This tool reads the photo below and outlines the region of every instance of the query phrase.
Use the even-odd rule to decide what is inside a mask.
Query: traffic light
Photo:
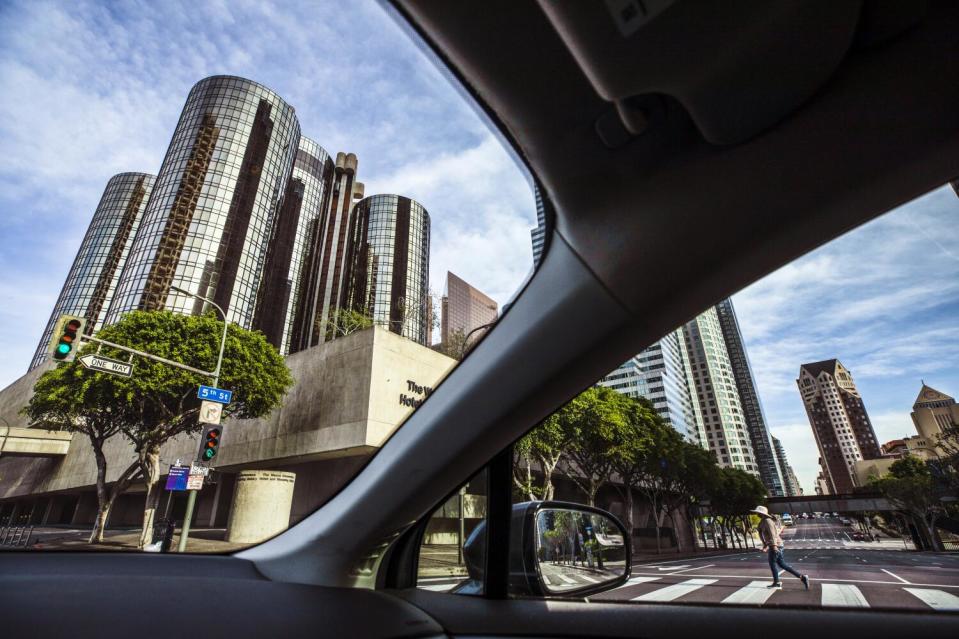
[[[51,337],[48,353],[54,360],[66,362],[73,360],[81,344],[81,340],[86,324],[86,319],[69,315],[63,315],[58,319]]]
[[[208,425],[203,428],[200,440],[200,447],[197,457],[197,461],[202,462],[210,462],[217,455],[219,446],[221,442],[222,428],[220,425]]]

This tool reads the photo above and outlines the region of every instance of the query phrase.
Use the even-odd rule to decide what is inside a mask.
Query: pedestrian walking
[[[781,535],[782,527],[769,513],[767,507],[759,505],[751,512],[760,516],[759,532],[763,545],[763,551],[767,552],[768,559],[774,582],[768,588],[782,589],[780,578],[780,568],[790,573],[800,579],[806,590],[809,590],[809,579],[807,575],[801,574],[787,563],[784,556],[784,545]]]

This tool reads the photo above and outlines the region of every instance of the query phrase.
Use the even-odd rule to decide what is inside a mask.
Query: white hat
[[[754,509],[748,512],[757,514],[768,517],[770,516],[768,510],[765,506],[759,505]]]

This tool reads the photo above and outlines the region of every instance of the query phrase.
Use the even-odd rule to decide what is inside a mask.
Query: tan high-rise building
[[[497,302],[479,290],[449,271],[447,277],[447,293],[442,300],[441,337],[442,343],[448,343],[449,336],[457,332],[462,332],[464,336],[469,335],[471,331],[495,321],[498,315],[498,306]],[[470,337],[471,343],[479,337],[479,330]]]
[[[954,398],[928,386],[924,383],[914,404],[911,416],[919,436],[930,446],[936,446],[941,432],[945,428],[959,424],[959,406]]]
[[[857,461],[880,458],[881,452],[875,434],[861,397],[850,372],[836,358],[802,365],[797,383],[819,450],[831,494],[850,494],[858,484],[855,467]]]

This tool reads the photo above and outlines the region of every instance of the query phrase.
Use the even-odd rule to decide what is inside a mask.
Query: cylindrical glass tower
[[[402,196],[382,194],[370,196],[357,203],[352,219],[348,257],[349,274],[341,306],[366,313],[378,324],[421,344],[428,345],[430,340],[428,282],[430,236],[430,220],[428,212],[420,203]]]
[[[270,89],[244,78],[216,75],[201,81],[192,88],[168,149],[106,321],[111,323],[130,310],[164,308],[187,314],[203,313],[207,305],[198,299],[171,291],[171,285],[207,297],[224,309],[229,320],[249,329],[252,325],[277,207],[286,189],[301,132],[293,108]]]
[[[285,355],[306,348],[307,333],[313,320],[319,265],[322,254],[319,238],[323,235],[324,212],[328,209],[334,170],[334,164],[328,153],[317,143],[305,137],[300,137],[296,158],[270,241],[254,325]]]
[[[81,244],[29,368],[34,368],[45,360],[47,347],[54,324],[61,315],[67,314],[85,317],[88,321],[87,328],[88,333],[102,326],[106,311],[114,295],[118,280],[156,179],[153,175],[132,172],[115,175],[109,180]]]

